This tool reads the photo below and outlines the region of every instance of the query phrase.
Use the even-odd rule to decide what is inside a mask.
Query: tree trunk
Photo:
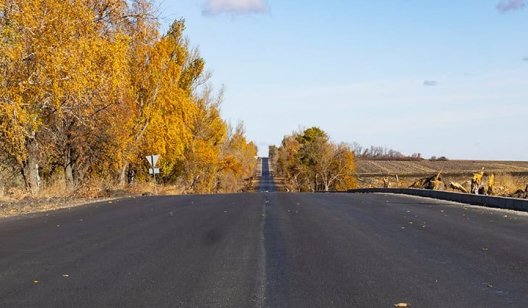
[[[72,151],[70,147],[69,146],[66,150],[65,154],[64,175],[65,180],[67,188],[69,191],[73,191],[75,187],[74,170],[74,164],[72,160]]]
[[[122,169],[121,170],[119,178],[119,183],[120,187],[124,187],[127,183],[128,175],[127,170],[129,166],[129,162],[127,160],[123,165]]]
[[[22,172],[25,183],[26,188],[32,195],[37,194],[39,190],[38,167],[38,144],[36,140],[33,135],[33,138],[28,138],[26,141],[27,159],[23,163],[23,168]]]

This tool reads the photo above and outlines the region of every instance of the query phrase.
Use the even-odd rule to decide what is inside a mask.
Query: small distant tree
[[[421,153],[413,153],[411,156],[412,159],[415,160],[423,160],[422,155],[421,157]]]

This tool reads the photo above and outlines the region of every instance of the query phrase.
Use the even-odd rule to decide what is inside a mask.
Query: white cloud
[[[497,8],[498,10],[503,12],[520,9],[526,6],[526,0],[502,0],[497,6]]]
[[[265,0],[207,0],[204,6],[203,10],[203,14],[208,15],[216,15],[224,13],[233,14],[253,14],[264,13],[268,11],[268,6]]]

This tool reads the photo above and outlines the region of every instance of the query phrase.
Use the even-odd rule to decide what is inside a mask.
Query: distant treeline
[[[379,160],[409,161],[418,161],[425,160],[420,153],[414,153],[410,155],[406,155],[398,151],[382,146],[375,146],[365,147],[356,142],[355,142],[350,146],[353,151],[358,159]],[[444,156],[439,157],[433,156],[428,160],[435,161],[447,161],[448,159]]]
[[[0,4],[0,187],[20,186],[34,193],[53,181],[63,181],[70,192],[87,183],[107,181],[119,185],[148,178],[146,155],[160,154],[161,182],[180,185],[185,191],[203,193],[240,190],[255,171],[257,150],[255,145],[247,140],[242,125],[232,128],[221,118],[219,108],[223,95],[212,91],[204,60],[184,36],[185,24],[183,20],[176,20],[164,35],[160,34],[160,26],[149,0],[2,0]]]

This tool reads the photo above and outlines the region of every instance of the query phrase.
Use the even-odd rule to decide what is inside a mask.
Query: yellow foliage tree
[[[4,45],[0,52],[3,65],[2,75],[4,83],[1,89],[3,102],[0,115],[6,136],[15,134],[18,138],[9,138],[10,144],[6,146],[19,162],[28,188],[36,190],[36,166],[38,162],[46,162],[38,155],[50,155],[58,159],[55,163],[63,167],[66,179],[71,185],[82,169],[86,169],[87,152],[86,136],[93,134],[94,125],[100,112],[116,104],[125,86],[127,39],[126,35],[118,32],[106,35],[102,35],[93,11],[86,1],[28,0],[5,1],[4,7],[2,41]]]
[[[247,190],[251,184],[251,180],[256,175],[257,159],[257,148],[253,142],[248,142],[245,136],[245,131],[243,123],[239,123],[234,132],[230,133],[222,151],[222,163],[219,176],[219,185],[218,190],[224,192],[244,190]]]
[[[350,189],[356,187],[355,170],[355,157],[351,148],[345,144],[335,144],[329,141],[327,134],[316,126],[284,138],[280,147],[278,148],[276,156],[276,162],[279,175],[285,178],[286,183],[290,190],[303,191],[326,191],[337,190],[341,191]]]
[[[153,15],[152,2],[147,0],[0,0],[0,156],[6,158],[11,167],[19,172],[28,190],[37,192],[39,170],[45,180],[53,175],[60,175],[72,190],[86,182],[86,178],[114,180],[124,184],[131,171],[146,175],[145,154],[160,154],[163,182],[184,183],[190,192],[216,192],[222,187],[222,171],[230,169],[237,183],[251,174],[248,157],[254,150],[246,141],[242,131],[228,137],[226,123],[221,117],[219,110],[221,96],[212,98],[204,61],[196,50],[192,50],[184,37],[185,21],[176,20],[165,35],[160,35],[158,21]],[[229,189],[239,189],[239,184]]]

